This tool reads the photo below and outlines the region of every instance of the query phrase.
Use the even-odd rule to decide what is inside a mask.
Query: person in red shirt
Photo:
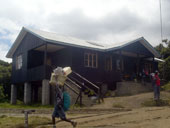
[[[159,100],[160,98],[160,79],[158,75],[158,71],[155,71],[154,82],[154,100]]]

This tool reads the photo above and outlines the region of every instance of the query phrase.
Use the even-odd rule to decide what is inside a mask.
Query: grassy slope
[[[24,117],[10,117],[3,115],[1,116],[0,117],[0,128],[24,128]],[[43,125],[41,126],[46,125],[51,123],[51,119],[50,119],[46,117],[43,117],[33,116],[29,118],[29,128],[36,128],[38,126]]]
[[[15,105],[11,105],[10,103],[4,102],[5,103],[0,103],[0,108],[13,108],[18,109],[16,108],[23,109],[45,109],[52,108],[55,106],[51,105],[47,105],[43,106],[40,104],[24,105],[23,103],[18,103]]]

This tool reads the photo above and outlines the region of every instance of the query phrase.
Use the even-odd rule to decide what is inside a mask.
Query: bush
[[[8,63],[1,60],[0,61],[0,101],[10,99],[10,92],[11,78],[11,73],[12,67],[11,69],[11,64]]]
[[[166,58],[164,63],[159,63],[159,68],[161,75],[160,73],[162,79],[164,75],[164,79],[168,81],[170,81],[170,56]]]
[[[4,102],[5,96],[3,86],[0,85],[0,102]]]
[[[162,57],[165,61],[164,63],[160,62],[159,65],[160,77],[167,81],[170,81],[170,40],[166,40],[163,45],[162,43],[155,47],[157,51],[158,50],[159,51]]]
[[[170,82],[169,82],[160,88],[162,88],[162,89],[166,91],[170,91]]]

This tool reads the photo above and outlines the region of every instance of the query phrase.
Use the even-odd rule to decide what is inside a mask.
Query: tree
[[[163,44],[159,44],[159,45],[155,47],[157,51],[159,51],[162,57],[162,59],[166,60],[165,61],[164,63],[159,63],[159,68],[161,76],[162,78],[163,76],[165,80],[170,81],[170,41],[166,40],[165,39]]]
[[[1,60],[0,61],[0,101],[3,101],[5,99],[9,99],[10,95],[10,91],[11,79],[11,64],[8,63]]]
[[[0,101],[2,101],[6,98],[5,97],[3,86],[0,85]]]

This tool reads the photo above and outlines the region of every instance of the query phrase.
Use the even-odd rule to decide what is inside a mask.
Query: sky
[[[105,43],[109,45],[115,42],[121,42],[142,36],[154,46],[158,45],[161,41],[160,26],[160,11],[159,0],[0,0],[0,59],[9,62],[13,61],[5,57],[8,51],[14,42],[23,26],[24,27],[48,31],[50,32],[54,32],[60,35],[66,35],[75,37],[86,40],[97,41]],[[161,0],[162,5],[163,37],[165,39],[170,39],[170,0]]]

